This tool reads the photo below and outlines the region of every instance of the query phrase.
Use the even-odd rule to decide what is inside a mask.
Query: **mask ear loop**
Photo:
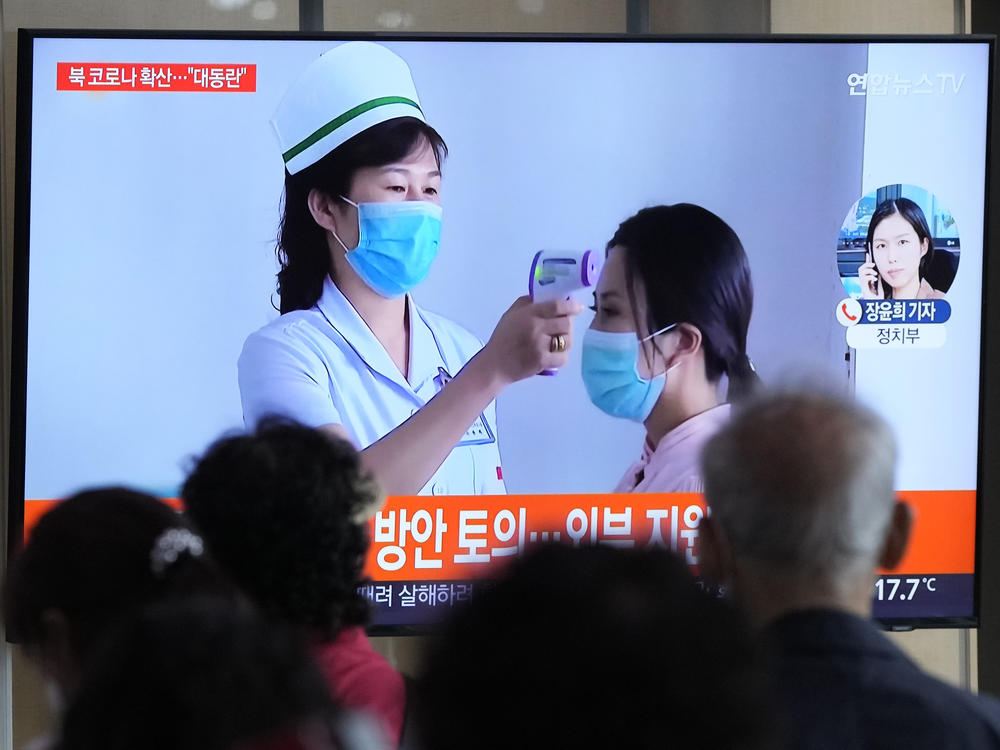
[[[360,212],[359,204],[354,202],[345,196],[340,195],[339,198],[352,206],[356,209],[358,217],[358,238],[359,236],[358,246],[360,246],[361,235]],[[331,233],[344,250],[346,255],[353,250],[346,247],[346,245],[335,231],[331,230]]]
[[[672,323],[658,330],[639,340],[640,346],[646,342],[661,334],[671,330],[679,325],[678,323]],[[672,370],[679,366],[680,363],[676,363],[668,367],[663,374],[667,374]],[[656,352],[663,356],[662,349],[661,351],[654,341],[653,346]],[[647,363],[652,370],[652,361],[651,363],[647,357]],[[643,352],[645,356],[645,349],[643,346]]]
[[[645,337],[640,339],[640,343],[644,343],[650,340],[656,336],[668,331],[678,326],[678,323],[672,323]]]

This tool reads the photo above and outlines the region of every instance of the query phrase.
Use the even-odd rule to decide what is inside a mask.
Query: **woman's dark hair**
[[[368,542],[366,529],[358,519],[364,508],[373,506],[380,493],[373,479],[361,469],[359,453],[345,441],[293,423],[266,419],[254,434],[223,438],[208,449],[180,490],[189,516],[199,529],[219,564],[260,608],[271,617],[313,630],[326,639],[332,638],[345,626],[365,623],[368,613],[368,603],[358,591]]]
[[[65,715],[58,750],[194,750],[233,750],[257,747],[297,747],[291,740],[304,725],[319,731],[333,723],[334,709],[321,673],[295,634],[261,618],[248,607],[206,598],[145,608],[124,621],[103,640]],[[284,735],[289,739],[285,744],[265,739]]]
[[[10,639],[32,647],[44,643],[43,613],[56,609],[67,618],[71,646],[81,661],[85,661],[96,639],[121,615],[151,601],[211,593],[235,596],[235,590],[207,557],[180,546],[173,563],[165,556],[159,566],[154,560],[154,547],[171,529],[190,530],[188,522],[174,510],[150,495],[123,488],[107,488],[81,492],[60,502],[39,520],[26,544],[10,565],[4,591],[4,615]]]
[[[753,289],[747,256],[737,234],[721,219],[701,206],[682,204],[645,208],[621,224],[606,247],[623,247],[627,290],[637,326],[645,325],[644,336],[673,323],[689,322],[701,331],[707,379],[714,383],[725,373],[728,378],[728,400],[738,401],[747,395],[759,382],[746,353],[746,341],[753,305]],[[639,322],[635,294],[637,282],[644,288],[647,307],[647,319]]]
[[[878,205],[870,220],[866,242],[866,246],[874,264],[874,235],[879,223],[892,215],[899,214],[909,223],[917,235],[918,241],[922,244],[926,239],[928,250],[920,260],[918,270],[919,279],[923,279],[926,275],[925,271],[931,264],[934,254],[934,241],[924,214],[918,204],[909,199],[900,197],[883,201]],[[883,282],[882,286],[886,300],[892,298],[892,287]]]
[[[312,307],[321,296],[324,279],[331,271],[330,253],[324,228],[316,223],[308,207],[308,195],[314,188],[333,198],[348,195],[354,175],[361,168],[383,166],[404,159],[424,143],[431,145],[439,168],[447,153],[447,146],[438,132],[418,118],[405,117],[389,120],[375,125],[346,141],[314,164],[293,175],[286,171],[282,214],[276,252],[282,269],[277,274],[281,314]]]
[[[479,590],[464,607],[456,610],[431,643],[420,689],[415,695],[423,747],[439,750],[464,750],[473,736],[479,750],[628,747],[638,750],[668,747],[747,750],[772,746],[773,723],[765,676],[750,626],[732,604],[700,589],[684,563],[663,548],[620,550],[599,546],[540,546],[512,563],[494,585]]]

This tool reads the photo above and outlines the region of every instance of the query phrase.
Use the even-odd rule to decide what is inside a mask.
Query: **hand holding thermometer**
[[[573,293],[582,289],[594,287],[598,279],[600,268],[600,257],[592,250],[581,252],[542,250],[536,253],[532,261],[529,279],[529,295],[534,303],[562,299],[570,299]],[[543,370],[540,375],[556,375],[557,369]]]

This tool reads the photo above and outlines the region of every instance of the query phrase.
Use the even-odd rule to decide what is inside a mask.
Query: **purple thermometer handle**
[[[534,257],[530,269],[529,275],[528,292],[533,301],[534,282],[536,269],[542,254],[542,251],[538,251]],[[538,373],[538,375],[545,376],[553,376],[558,373],[558,369],[547,369]]]
[[[581,262],[581,281],[584,287],[591,287],[597,282],[597,265],[594,259],[593,251],[589,250],[584,253]],[[536,268],[543,251],[538,251],[534,257],[530,268],[528,290],[533,300],[533,292]],[[550,368],[537,373],[542,376],[555,376],[559,371],[555,368]]]
[[[593,251],[589,250],[584,253],[581,262],[581,280],[584,287],[590,287],[595,285],[597,280],[597,265],[594,259]],[[547,369],[538,374],[548,376],[556,375],[559,369]]]

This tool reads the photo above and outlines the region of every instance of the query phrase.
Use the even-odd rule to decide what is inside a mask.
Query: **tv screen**
[[[875,616],[891,624],[974,623],[987,126],[992,42],[982,38],[848,38],[721,40],[555,37],[503,38],[369,37],[398,55],[412,71],[422,114],[448,144],[440,186],[441,244],[428,276],[411,292],[416,311],[461,325],[478,348],[516,298],[527,293],[535,257],[601,260],[620,223],[644,207],[688,203],[708,209],[732,228],[746,250],[754,291],[746,352],[765,385],[796,371],[823,371],[835,387],[864,401],[889,421],[899,441],[898,490],[917,510],[913,543],[900,568],[882,575],[873,590]],[[49,504],[85,486],[126,484],[174,499],[193,459],[221,434],[246,429],[237,364],[249,336],[279,318],[276,252],[287,154],[270,121],[287,90],[313,61],[348,38],[37,31],[20,33],[11,530],[19,538]],[[488,578],[494,566],[540,541],[670,546],[696,567],[703,503],[699,493],[614,493],[643,450],[645,428],[635,420],[611,418],[592,403],[581,375],[580,341],[593,313],[577,317],[568,364],[552,375],[530,377],[508,387],[475,419],[449,459],[418,494],[393,496],[372,521],[366,593],[376,606],[375,625],[390,630],[431,622]],[[932,261],[906,289],[872,233],[893,201],[924,218]],[[347,434],[363,449],[409,415],[387,417],[358,405]],[[456,372],[439,372],[431,396]],[[593,287],[572,294],[590,305]],[[430,396],[412,393],[414,413]]]

